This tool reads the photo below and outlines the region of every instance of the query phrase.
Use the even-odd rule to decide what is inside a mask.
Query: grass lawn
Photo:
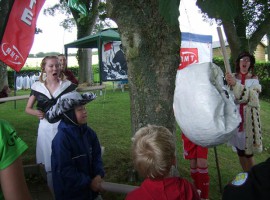
[[[101,143],[105,148],[105,153],[103,157],[104,165],[106,172],[105,180],[111,182],[140,185],[140,181],[130,183],[128,180],[128,170],[132,168],[132,164],[130,155],[131,139],[130,99],[128,89],[123,92],[117,88],[114,92],[111,84],[108,84],[101,97],[98,92],[98,98],[87,105],[89,116],[88,123],[97,133]],[[20,100],[15,102],[7,102],[0,105],[0,116],[11,123],[17,131],[19,136],[28,144],[29,148],[23,157],[24,164],[35,164],[35,149],[38,124],[38,119],[25,113],[25,108],[27,100]],[[221,177],[221,184],[223,188],[235,175],[241,171],[237,156],[226,144],[216,146]],[[270,149],[270,139],[269,135],[270,129],[270,103],[261,99],[261,115],[263,139],[264,149],[262,153],[254,156],[257,163],[264,161],[269,157]],[[215,200],[221,199],[220,189],[216,163],[214,148],[209,148],[209,155],[210,190],[210,199]],[[189,161],[183,159],[182,152],[182,144],[180,138],[179,129],[177,132],[177,147],[178,168],[181,176],[190,180],[189,169]],[[105,192],[103,196],[106,200],[124,199],[125,195],[114,194]],[[31,93],[29,91],[18,91],[16,95],[23,95]]]

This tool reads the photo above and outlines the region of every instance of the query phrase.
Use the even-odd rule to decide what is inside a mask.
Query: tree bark
[[[269,62],[270,60],[270,33],[268,33],[267,36],[267,56]]]
[[[11,0],[7,1],[0,1],[0,17],[1,21],[0,26],[0,42],[1,42],[5,29],[5,28],[8,18],[9,11],[10,11],[14,2],[14,0]],[[0,62],[0,91],[1,91],[4,85],[8,85],[7,70],[7,66],[1,60]]]
[[[223,24],[224,31],[230,47],[231,51],[231,57],[233,61],[235,61],[241,51],[247,51],[251,53],[252,54],[254,53],[258,44],[261,40],[262,38],[267,32],[270,28],[270,23],[267,22],[270,20],[270,15],[265,21],[264,23],[260,24],[260,25],[254,32],[250,38],[249,39],[246,35],[246,24],[240,20],[235,19],[234,22],[231,22],[225,21],[221,24]]]
[[[14,2],[14,0],[11,0],[7,1],[0,1],[0,17],[1,21],[0,26],[0,40],[1,42],[2,38],[5,28],[8,18],[8,15],[11,9]]]
[[[268,15],[268,17],[258,26],[256,30],[252,35],[250,39],[250,44],[251,50],[255,51],[258,44],[261,40],[263,37],[264,36],[269,33],[270,27],[270,22],[269,24],[270,19],[270,15]]]
[[[135,1],[117,0],[107,0],[108,8],[108,13],[111,18],[115,20],[118,26],[128,65],[128,78],[130,90],[131,110],[131,119],[132,135],[140,128],[148,124],[153,124],[167,127],[171,131],[175,134],[175,120],[173,110],[173,99],[175,84],[175,78],[180,59],[179,51],[180,49],[180,33],[178,19],[175,25],[168,24],[160,14],[157,0],[147,1],[133,0]],[[175,9],[179,9],[176,5]]]
[[[8,84],[7,70],[7,66],[1,61],[0,62],[0,92],[6,84],[7,86]]]
[[[78,32],[77,33],[77,39],[79,39],[88,36],[92,33],[99,13],[98,12],[98,7],[100,0],[96,0],[90,1],[86,0],[87,3],[84,4],[88,6],[87,9],[90,13],[84,18],[83,22],[79,22],[80,15],[79,15],[78,11],[71,9],[72,14],[76,22]],[[93,82],[92,63],[92,49],[78,49],[78,53],[79,73],[79,83],[85,83],[89,85],[91,85],[94,81]]]
[[[223,22],[223,26],[226,37],[228,41],[229,46],[231,50],[231,60],[234,61],[230,64],[232,64],[231,69],[232,67],[232,71],[234,71],[234,62],[236,59],[240,51],[240,41],[237,35],[235,27],[232,22]]]
[[[93,82],[92,64],[92,49],[79,49],[78,51],[78,55],[79,59],[78,62],[80,67],[79,68],[79,83],[86,83],[89,85],[91,85]]]
[[[248,51],[253,54],[261,40],[269,31],[270,27],[269,1],[255,1],[233,0],[227,1],[229,0],[210,1],[198,0],[197,3],[198,7],[202,10],[202,12],[211,18],[222,22],[225,34],[227,38],[231,51],[231,57],[234,63],[239,53],[243,51]]]

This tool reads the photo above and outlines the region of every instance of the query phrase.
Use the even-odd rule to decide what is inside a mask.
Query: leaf
[[[243,1],[235,0],[197,0],[196,5],[200,8],[202,12],[207,14],[209,18],[214,18],[218,19],[227,20],[229,21],[235,18],[238,14],[241,8],[241,7],[238,6],[239,2],[241,3]]]
[[[168,23],[172,25],[176,25],[180,23],[179,22],[178,19],[180,14],[179,12],[179,8],[180,0],[159,0],[159,11],[160,13]]]
[[[86,5],[85,5],[78,0],[68,0],[68,5],[69,7],[74,9],[75,10],[76,10],[85,16],[87,15],[87,10]]]

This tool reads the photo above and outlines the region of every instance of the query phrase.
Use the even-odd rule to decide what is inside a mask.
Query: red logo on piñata
[[[181,48],[180,50],[181,62],[178,69],[182,69],[189,65],[194,63],[198,63],[199,60],[198,55],[198,49],[196,48]]]

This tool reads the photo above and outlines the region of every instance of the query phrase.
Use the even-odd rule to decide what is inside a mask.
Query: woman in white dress
[[[38,81],[33,84],[31,88],[31,93],[29,98],[25,109],[26,113],[30,114],[39,118],[40,122],[39,123],[38,134],[36,148],[36,163],[44,165],[47,175],[47,183],[51,191],[53,191],[52,179],[51,174],[51,144],[54,137],[56,133],[59,122],[53,123],[49,123],[44,117],[44,115],[50,107],[54,105],[59,97],[64,94],[75,90],[77,86],[66,80],[64,75],[60,71],[59,62],[57,56],[47,56],[42,60],[41,67],[41,74]],[[33,107],[37,101],[36,109]]]
[[[239,112],[241,116],[242,120],[238,128],[238,132],[231,139],[229,143],[236,148],[240,163],[243,171],[248,171],[255,163],[253,156],[254,153],[262,151],[262,146],[261,127],[259,109],[260,109],[259,100],[259,94],[261,91],[261,86],[259,83],[258,77],[254,74],[254,68],[255,60],[254,56],[247,52],[242,52],[238,57],[236,61],[236,73],[234,74],[226,73],[226,79],[228,84],[232,87],[235,97],[235,101],[238,106]]]

